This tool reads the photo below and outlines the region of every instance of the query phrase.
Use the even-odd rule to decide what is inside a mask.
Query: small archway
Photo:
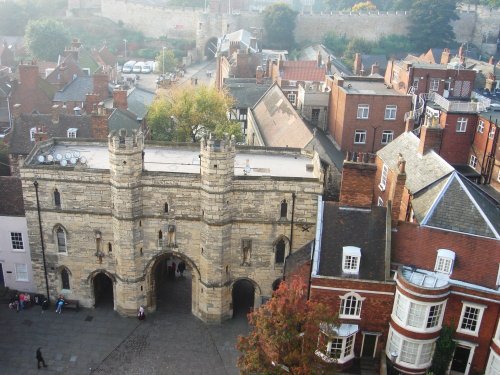
[[[233,318],[240,317],[245,317],[253,309],[254,305],[255,287],[251,281],[247,279],[239,279],[233,284],[232,293]]]
[[[114,300],[113,281],[105,272],[100,272],[95,275],[93,279],[94,299],[94,306],[97,308],[114,308]]]
[[[216,55],[217,49],[218,40],[216,37],[212,37],[206,42],[204,50],[204,54],[207,58],[207,60],[211,60],[215,58],[215,53]]]

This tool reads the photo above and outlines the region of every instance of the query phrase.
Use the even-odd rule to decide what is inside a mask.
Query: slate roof
[[[317,81],[321,82],[325,80],[326,70],[325,66],[318,67],[316,59],[313,61],[283,61],[283,70],[280,74],[282,80],[309,81]]]
[[[416,194],[422,189],[454,171],[453,167],[432,150],[422,156],[418,154],[418,147],[420,139],[411,132],[405,132],[377,152],[377,156],[392,170],[396,170],[400,153],[406,161],[406,185],[412,194]]]
[[[324,202],[323,223],[318,275],[379,281],[385,281],[385,259],[386,237],[386,207],[374,206],[370,209],[365,210],[342,207],[336,202]],[[343,274],[342,269],[343,246],[352,246],[361,248],[361,258],[359,270],[359,274]]]
[[[286,270],[285,277],[291,276],[302,266],[311,260],[311,247],[313,240],[300,248],[296,250],[286,258]]]
[[[138,130],[141,124],[137,120],[137,116],[133,113],[129,111],[120,108],[116,108],[109,117],[108,122],[108,127],[110,132],[113,130],[127,129],[128,130]]]
[[[44,114],[21,114],[20,118],[15,121],[12,131],[9,134],[7,139],[9,144],[9,153],[13,154],[28,155],[36,143],[30,139],[30,132],[31,128],[42,128],[47,134],[48,138],[57,137],[67,137],[67,130],[70,128],[77,128],[77,138],[91,138],[91,116],[84,115],[79,116],[60,114],[59,121],[56,125],[52,121],[52,116]]]
[[[0,200],[0,216],[23,216],[25,215],[21,181],[18,177],[4,176],[0,176],[0,190],[2,193],[2,197]]]
[[[362,64],[364,68],[365,72],[370,72],[371,70],[372,65],[376,63],[379,67],[381,71],[385,71],[386,70],[388,61],[385,55],[380,55],[362,54],[361,57]]]
[[[100,67],[98,63],[95,60],[90,51],[83,47],[78,49],[78,63],[82,69],[86,68],[90,70],[90,74],[93,75]]]
[[[325,134],[322,129],[313,127],[312,125],[307,125],[309,129],[313,128],[313,137],[309,143],[304,147],[308,150],[312,150],[317,152],[321,160],[331,165],[335,165],[340,172],[342,170],[345,157],[344,153],[336,148],[332,141]]]
[[[311,131],[304,122],[277,84],[273,84],[254,107],[251,110],[265,145],[275,147],[291,147],[304,148],[311,140],[313,135]]]
[[[85,102],[86,98],[86,94],[93,92],[93,78],[89,76],[80,76],[82,77],[77,77],[66,85],[63,89],[56,92],[54,96],[54,101],[59,102],[73,101],[80,102]]]
[[[223,85],[229,92],[229,93],[236,101],[234,105],[235,108],[250,108],[254,106],[270,87],[271,83],[269,82],[261,84],[257,84],[255,79],[251,78],[246,79],[238,78],[225,78]]]
[[[500,239],[500,204],[485,193],[472,182],[457,172],[453,172],[452,174],[440,180],[415,196],[412,205],[415,211],[417,219],[421,225],[486,237]]]
[[[57,84],[64,85],[73,80],[75,76],[83,76],[85,75],[81,68],[80,68],[75,60],[69,55],[63,59],[59,65],[47,76],[46,81],[52,84]]]
[[[141,119],[145,118],[150,106],[155,98],[155,93],[135,87],[128,92],[127,97],[128,110],[136,115],[137,119]]]
[[[306,47],[302,50],[299,56],[299,60],[313,60],[317,59],[318,51],[321,52],[323,65],[326,65],[329,55],[331,63],[331,70],[326,74],[335,74],[344,76],[348,76],[353,74],[351,70],[346,66],[338,59],[334,56],[332,52],[322,44],[317,44]]]

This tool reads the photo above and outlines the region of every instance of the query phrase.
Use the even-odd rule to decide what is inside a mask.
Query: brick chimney
[[[91,119],[91,137],[95,139],[106,139],[109,133],[108,122],[108,117],[102,102],[97,104],[97,112],[92,112]]]
[[[256,84],[262,84],[264,80],[264,71],[261,65],[256,68]]]
[[[406,175],[405,168],[406,162],[402,154],[399,154],[397,166],[398,166],[396,177],[394,183],[390,185],[389,198],[392,202],[391,209],[391,215],[393,227],[396,226],[399,219],[405,219],[400,217],[401,213],[406,214],[406,209],[405,204],[403,201],[403,195],[405,187],[406,179]]]
[[[418,153],[423,156],[424,155],[431,150],[433,150],[438,153],[439,153],[441,145],[442,134],[442,130],[439,124],[439,120],[433,117],[431,121],[427,121],[421,128],[420,140],[418,149]]]
[[[36,128],[36,130],[34,134],[34,138],[36,143],[45,141],[48,139],[48,135],[46,130],[44,126],[40,126]]]
[[[343,167],[340,196],[340,204],[353,207],[369,208],[372,204],[374,185],[374,180],[377,168],[374,161],[374,154],[348,152]]]
[[[450,51],[448,48],[444,48],[441,57],[440,64],[448,64],[451,60],[451,56]]]
[[[362,61],[361,54],[356,52],[353,67],[353,73],[356,75],[361,75],[362,65]]]
[[[103,73],[95,73],[93,76],[93,93],[97,94],[99,96],[99,100],[104,100],[108,98],[109,97],[108,88],[109,78],[107,74]]]
[[[21,85],[22,85],[28,88],[33,88],[33,91],[34,90],[37,84],[37,82],[39,74],[38,66],[35,64],[24,64],[18,66],[19,72],[20,81]]]
[[[60,119],[60,110],[61,110],[59,105],[55,104],[56,105],[53,105],[51,109],[52,119],[52,123],[54,124],[58,124]]]
[[[85,113],[89,114],[93,112],[97,108],[97,104],[100,102],[98,94],[94,93],[88,93],[85,100],[84,109]]]
[[[372,75],[377,74],[381,73],[380,72],[380,69],[378,63],[374,63],[371,67],[371,73]]]
[[[116,108],[126,109],[128,108],[127,97],[127,90],[126,90],[119,88],[113,90],[113,107]]]

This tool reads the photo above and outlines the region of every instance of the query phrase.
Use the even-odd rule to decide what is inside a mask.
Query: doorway
[[[102,272],[99,272],[94,278],[93,285],[94,283],[94,294],[95,302],[94,306],[97,308],[113,308],[114,306],[113,286],[113,282],[109,276]]]
[[[4,264],[0,263],[0,286],[3,287],[5,286],[4,279],[3,269],[3,265]]]
[[[192,268],[189,262],[184,261],[183,259],[173,254],[165,254],[159,258],[153,268],[155,294],[153,296],[156,300],[156,308],[158,312],[181,313],[190,313],[192,308]]]
[[[232,293],[233,314],[233,318],[240,317],[245,317],[251,310],[254,306],[254,302],[255,288],[253,284],[248,280],[244,279],[240,279],[233,284]]]
[[[471,349],[470,347],[460,346],[457,345],[454,354],[451,366],[451,374],[457,375],[461,374],[465,374],[467,370]]]
[[[375,356],[375,351],[378,335],[366,333],[363,333],[362,354],[361,356],[364,357],[374,358]]]

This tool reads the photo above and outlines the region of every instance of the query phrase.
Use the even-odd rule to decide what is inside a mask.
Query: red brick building
[[[397,91],[387,87],[381,78],[361,77],[350,77],[328,76],[327,85],[331,90],[328,119],[328,130],[342,151],[367,152],[376,152],[405,131],[405,114],[411,110],[411,96]]]

